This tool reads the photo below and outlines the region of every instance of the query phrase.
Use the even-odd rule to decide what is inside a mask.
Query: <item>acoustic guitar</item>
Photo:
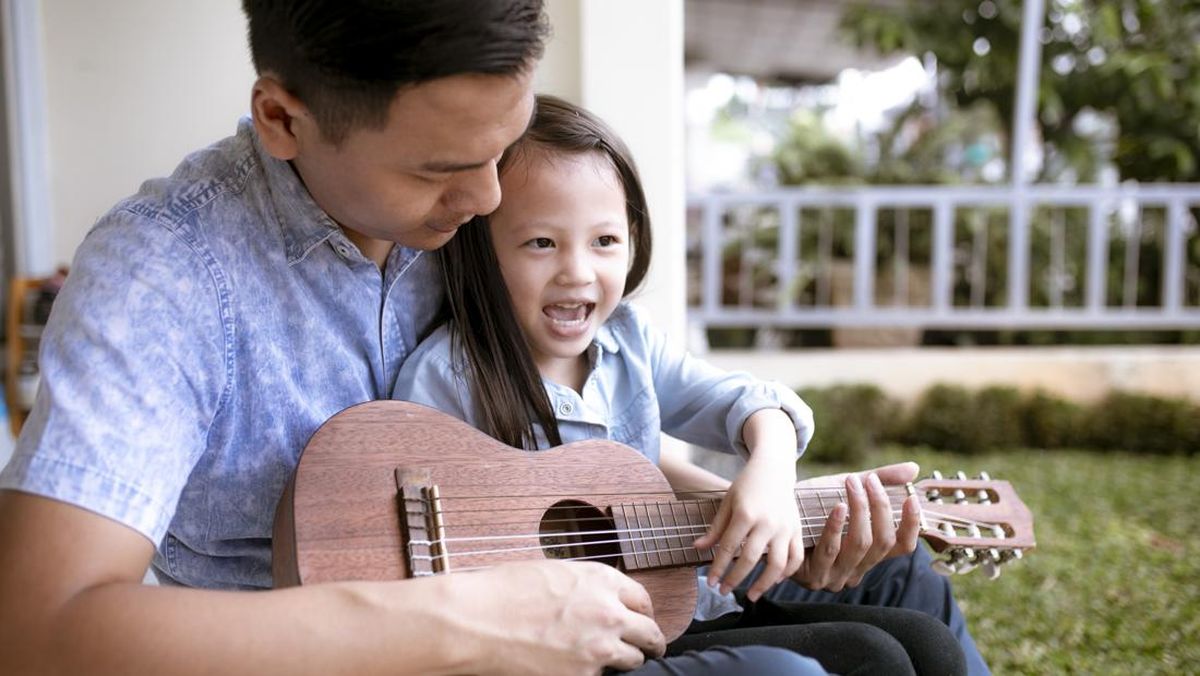
[[[510,448],[446,414],[408,402],[376,401],[353,406],[332,417],[312,436],[278,505],[274,527],[273,570],[276,587],[344,580],[390,580],[473,571],[506,562],[545,558],[600,561],[618,568],[642,583],[651,595],[657,621],[669,641],[684,631],[691,620],[696,600],[695,566],[712,561],[714,551],[690,546],[715,516],[721,498],[677,499],[659,469],[633,449],[612,441],[584,441],[536,452]],[[936,563],[943,572],[961,572],[980,564],[992,572],[1034,546],[1031,514],[1006,481],[935,477],[902,487],[889,487],[895,521],[908,494],[922,495],[922,537],[946,557]],[[806,525],[806,547],[815,544],[831,509],[846,498],[842,486],[811,489],[797,486],[797,507]]]

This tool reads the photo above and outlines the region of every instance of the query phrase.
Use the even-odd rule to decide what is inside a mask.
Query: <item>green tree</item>
[[[1122,178],[1144,181],[1200,181],[1200,29],[1200,0],[1048,0],[1042,38],[1042,58],[1038,104],[1038,122],[1046,152],[1042,180],[1052,180],[1068,170],[1082,180],[1092,180],[1103,161],[1112,161]],[[1019,0],[910,0],[899,7],[857,2],[844,15],[843,26],[855,43],[884,52],[931,53],[937,58],[942,94],[963,109],[982,101],[993,107],[1005,125],[1012,124],[1022,10]],[[1116,134],[1104,132],[1111,125]]]

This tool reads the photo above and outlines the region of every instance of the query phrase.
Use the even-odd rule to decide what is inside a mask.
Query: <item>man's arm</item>
[[[263,592],[227,592],[141,585],[154,549],[149,541],[127,526],[65,503],[12,491],[0,491],[0,672],[27,674],[233,673],[290,674],[596,673],[605,665],[628,669],[642,663],[643,653],[662,654],[663,636],[650,617],[650,600],[641,586],[608,566],[548,561],[499,567],[485,571],[392,582],[359,582],[318,585]]]

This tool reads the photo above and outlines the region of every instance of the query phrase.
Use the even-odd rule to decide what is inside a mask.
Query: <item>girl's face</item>
[[[541,374],[564,385],[574,380],[585,360],[585,352],[598,330],[621,300],[630,261],[629,232],[624,191],[610,162],[600,153],[558,154],[534,148],[517,156],[500,178],[503,200],[489,218],[494,245],[519,323]]]

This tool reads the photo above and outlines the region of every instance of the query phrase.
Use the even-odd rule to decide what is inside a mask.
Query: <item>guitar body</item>
[[[356,405],[334,416],[314,433],[279,504],[274,527],[273,570],[276,587],[348,580],[402,580],[424,574],[459,574],[512,561],[564,558],[596,560],[625,569],[612,513],[640,503],[658,504],[675,499],[667,481],[650,461],[627,446],[608,441],[587,441],[535,452],[512,448],[443,413],[407,402],[377,401]],[[679,565],[629,572],[650,592],[657,621],[669,640],[679,635],[690,623],[696,600],[695,568]],[[414,503],[433,511],[413,516]],[[679,539],[679,545],[690,545],[691,536]]]

